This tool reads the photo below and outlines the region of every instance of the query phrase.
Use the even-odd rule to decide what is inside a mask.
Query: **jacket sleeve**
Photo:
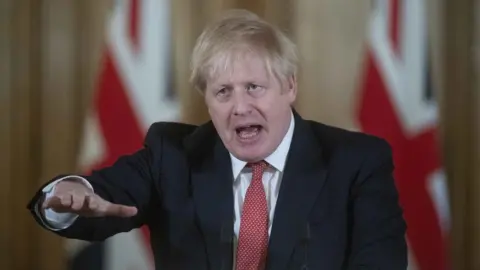
[[[353,212],[352,241],[349,263],[347,269],[374,269],[403,270],[407,269],[407,247],[405,238],[406,226],[403,216],[403,212],[399,204],[398,194],[393,176],[394,165],[390,146],[381,139],[379,144],[370,145],[369,152],[373,153],[365,161],[351,192]]]
[[[126,232],[139,227],[147,223],[151,208],[158,204],[160,195],[155,185],[156,177],[152,171],[152,165],[161,154],[161,149],[160,144],[161,138],[156,138],[157,142],[153,143],[151,138],[149,143],[146,142],[144,147],[133,154],[121,156],[114,164],[94,171],[88,175],[78,175],[88,181],[93,188],[94,192],[104,199],[113,203],[138,207],[138,214],[130,218],[107,217],[95,218],[78,217],[72,225],[60,230],[54,230],[50,227],[46,226],[47,222],[38,212],[38,207],[44,197],[43,187],[40,189],[31,200],[27,206],[36,221],[44,228],[64,237],[84,240],[89,241],[101,241],[118,233]],[[47,183],[44,187],[53,182],[65,176],[66,175],[59,175]]]

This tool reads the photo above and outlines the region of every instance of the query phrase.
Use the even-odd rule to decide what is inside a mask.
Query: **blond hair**
[[[298,66],[298,58],[295,44],[281,31],[276,27],[259,18],[256,14],[245,10],[230,10],[223,15],[219,20],[215,21],[206,27],[202,34],[198,38],[192,54],[191,65],[191,74],[190,81],[196,89],[203,93],[206,87],[207,80],[211,78],[220,72],[226,70],[232,62],[241,57],[240,53],[251,52],[255,53],[264,59],[268,72],[280,80],[285,80],[288,76],[296,75]]]

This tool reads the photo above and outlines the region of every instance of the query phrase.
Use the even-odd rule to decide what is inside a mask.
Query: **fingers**
[[[114,204],[107,201],[95,194],[80,194],[73,192],[62,194],[63,195],[55,195],[48,199],[43,203],[42,208],[46,209],[50,208],[56,212],[61,213],[72,213],[87,217],[102,217],[106,216],[125,217],[131,217],[136,215],[138,211],[136,207],[127,206],[118,204]]]
[[[104,214],[108,216],[127,217],[131,217],[136,215],[138,211],[136,207],[127,206],[118,204],[114,204],[107,202],[107,203]]]
[[[64,196],[59,197],[61,205],[64,207],[70,207],[73,203],[73,194],[67,194]]]
[[[89,210],[96,211],[97,213],[99,206],[98,200],[95,200],[94,196],[90,196],[90,195],[86,197],[85,202],[86,200],[85,204],[88,208]]]
[[[70,206],[73,211],[80,211],[83,207],[85,203],[85,198],[87,197],[83,194],[81,195],[73,193],[70,197],[71,199],[71,204]]]
[[[54,196],[44,201],[43,205],[41,206],[44,208],[52,208],[59,212],[62,212],[68,209],[70,209],[73,201],[72,195],[70,194],[64,194],[66,195],[58,196]]]
[[[84,204],[85,195],[81,195],[73,193],[67,193],[62,195],[56,195],[44,201],[42,208],[46,209],[50,208],[57,212],[61,213],[68,212],[76,212],[82,209]]]

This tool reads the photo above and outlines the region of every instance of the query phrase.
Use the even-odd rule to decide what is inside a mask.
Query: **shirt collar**
[[[281,142],[275,151],[264,160],[267,162],[277,170],[283,172],[293,135],[294,127],[295,123],[293,113],[291,115],[291,120],[289,128],[286,134]],[[232,170],[234,179],[236,179],[247,163],[247,162],[238,159],[230,153],[231,160],[232,166]]]

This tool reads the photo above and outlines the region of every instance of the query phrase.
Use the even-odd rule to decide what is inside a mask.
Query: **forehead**
[[[249,52],[229,52],[231,53],[220,54],[214,58],[210,66],[210,70],[207,82],[208,85],[230,84],[234,83],[255,82],[254,81],[266,83],[271,79],[271,74],[267,58],[257,53]]]

